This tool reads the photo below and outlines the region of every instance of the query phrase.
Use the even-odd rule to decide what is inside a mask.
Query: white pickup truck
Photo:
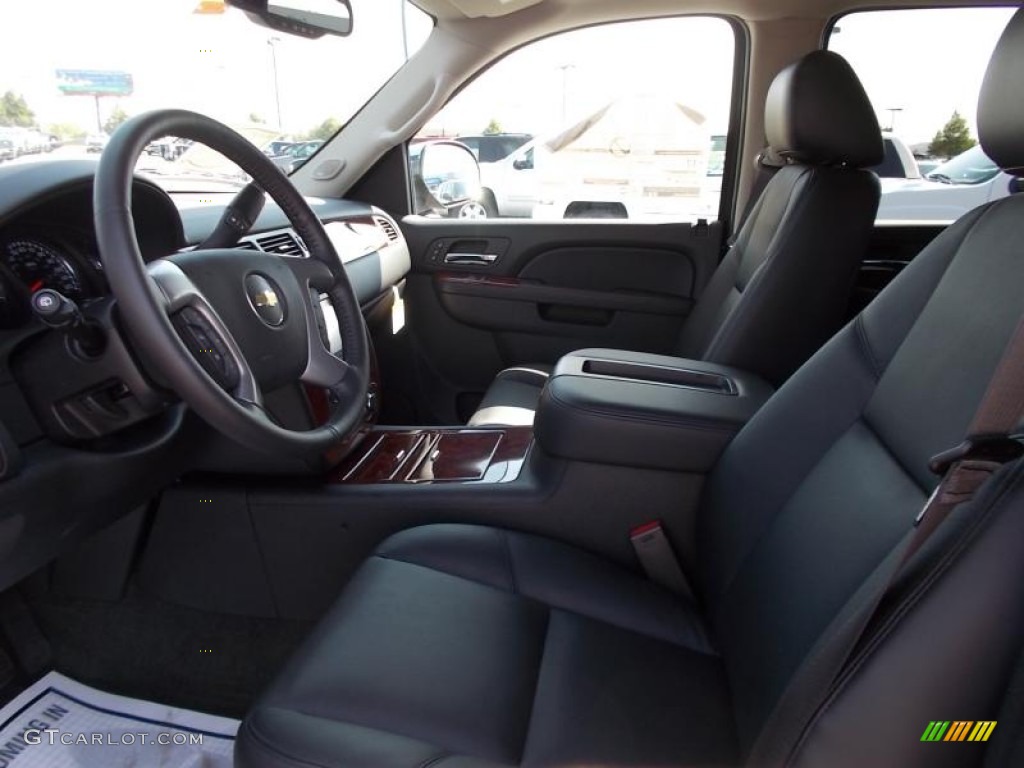
[[[488,216],[529,217],[544,219],[583,218],[673,219],[706,216],[716,210],[722,178],[712,172],[713,138],[708,133],[703,115],[689,107],[651,94],[622,97],[554,136],[533,139],[499,162],[480,163],[482,194],[480,200]]]

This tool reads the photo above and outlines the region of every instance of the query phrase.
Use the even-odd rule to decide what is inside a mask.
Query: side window
[[[976,113],[978,97],[984,73],[995,44],[1015,8],[984,7],[867,11],[848,14],[835,21],[827,46],[846,58],[860,77],[879,118],[886,149],[885,161],[874,169],[882,179],[882,194],[877,220],[882,221],[949,223],[978,205],[1012,193],[1011,177],[995,168],[977,143]]]
[[[425,126],[411,146],[438,140],[463,141],[479,160],[482,188],[472,201],[447,209],[445,216],[530,218],[551,220],[593,218],[650,221],[688,221],[717,218],[722,186],[736,44],[734,29],[726,20],[714,17],[680,17],[609,24],[572,31],[534,42],[508,55],[474,80]]]

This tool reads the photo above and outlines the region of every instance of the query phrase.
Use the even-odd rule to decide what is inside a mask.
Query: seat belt
[[[1004,768],[1015,765],[1019,766],[1024,765],[1024,648],[1022,648],[1006,690],[1002,704],[996,720],[1000,726],[986,750],[984,768]]]
[[[791,679],[766,721],[751,751],[747,764],[758,768],[784,765],[799,743],[806,728],[831,693],[854,650],[865,636],[883,601],[900,577],[905,566],[958,506],[971,500],[990,477],[1002,466],[1024,455],[1024,445],[1015,436],[1024,412],[1024,321],[1022,317],[1012,336],[981,400],[964,440],[960,445],[933,458],[928,466],[943,478],[916,518],[913,527],[860,587],[829,625]]]

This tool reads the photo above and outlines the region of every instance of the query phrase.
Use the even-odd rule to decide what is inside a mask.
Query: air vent
[[[260,250],[273,254],[293,256],[306,256],[306,249],[301,240],[293,230],[281,230],[274,232],[250,236],[240,241],[238,248]]]
[[[240,250],[249,250],[258,251],[259,249],[256,244],[250,240],[246,239],[241,241],[237,244],[236,248]]]
[[[374,220],[378,226],[385,234],[390,242],[398,241],[399,237],[399,234],[396,228],[388,218],[381,216],[373,216]]]

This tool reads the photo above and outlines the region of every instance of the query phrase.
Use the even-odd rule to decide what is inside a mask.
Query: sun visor
[[[464,15],[469,18],[488,17],[501,17],[538,4],[543,0],[449,0],[450,5],[454,6]]]

